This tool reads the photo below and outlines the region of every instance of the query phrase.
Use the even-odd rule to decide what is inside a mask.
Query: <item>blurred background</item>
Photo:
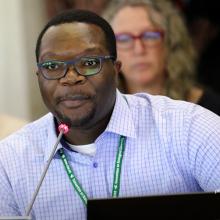
[[[88,9],[100,14],[110,1],[108,0],[17,0],[0,0],[1,4],[0,11],[0,28],[1,28],[0,43],[0,113],[7,114],[30,121],[34,120],[46,113],[47,111],[41,99],[38,87],[36,74],[35,51],[35,46],[38,35],[46,22],[53,16],[66,9],[73,8],[77,8]],[[219,6],[216,5],[216,1],[198,0],[173,0],[174,3],[184,15],[188,26],[201,60],[198,66],[199,71],[198,80],[207,85],[217,92],[220,91],[219,85],[220,75],[220,64],[219,47],[220,43],[219,38]]]
[[[47,19],[46,10],[46,4],[44,0],[0,0],[1,4],[0,11],[0,30],[1,28],[0,42],[0,113],[10,115],[27,120],[32,120],[43,114],[46,111],[40,97],[35,71],[36,69],[34,52],[36,39],[39,32]]]

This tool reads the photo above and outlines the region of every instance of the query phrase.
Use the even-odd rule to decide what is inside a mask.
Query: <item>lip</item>
[[[150,65],[146,63],[137,63],[133,65],[133,68],[139,70],[145,70],[150,68]]]
[[[90,100],[90,97],[85,95],[77,94],[79,95],[75,95],[67,96],[59,98],[58,102],[56,103],[61,104],[65,107],[68,108],[77,108],[83,105]]]

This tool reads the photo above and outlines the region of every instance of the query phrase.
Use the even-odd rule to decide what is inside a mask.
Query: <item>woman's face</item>
[[[164,33],[153,25],[149,18],[149,14],[147,13],[146,9],[140,6],[133,7],[129,6],[126,6],[117,13],[112,21],[112,26],[117,38],[117,46],[118,58],[122,63],[122,68],[123,74],[127,82],[129,82],[141,87],[153,84],[159,82],[165,78],[165,62],[166,52],[164,42]],[[139,35],[142,38],[138,38]]]

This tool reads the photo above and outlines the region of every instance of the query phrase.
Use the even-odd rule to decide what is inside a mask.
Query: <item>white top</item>
[[[68,146],[73,150],[79,153],[84,154],[90,156],[95,156],[96,151],[96,147],[95,143],[93,143],[85,145],[73,145],[67,142]]]

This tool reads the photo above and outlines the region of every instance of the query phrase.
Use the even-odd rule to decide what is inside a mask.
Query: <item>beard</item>
[[[96,110],[95,108],[92,108],[88,110],[86,114],[83,115],[79,115],[77,118],[73,113],[73,115],[69,114],[71,115],[64,114],[63,112],[56,110],[54,115],[59,123],[64,123],[70,127],[71,128],[77,128],[88,127],[90,123],[90,121],[94,118]]]

